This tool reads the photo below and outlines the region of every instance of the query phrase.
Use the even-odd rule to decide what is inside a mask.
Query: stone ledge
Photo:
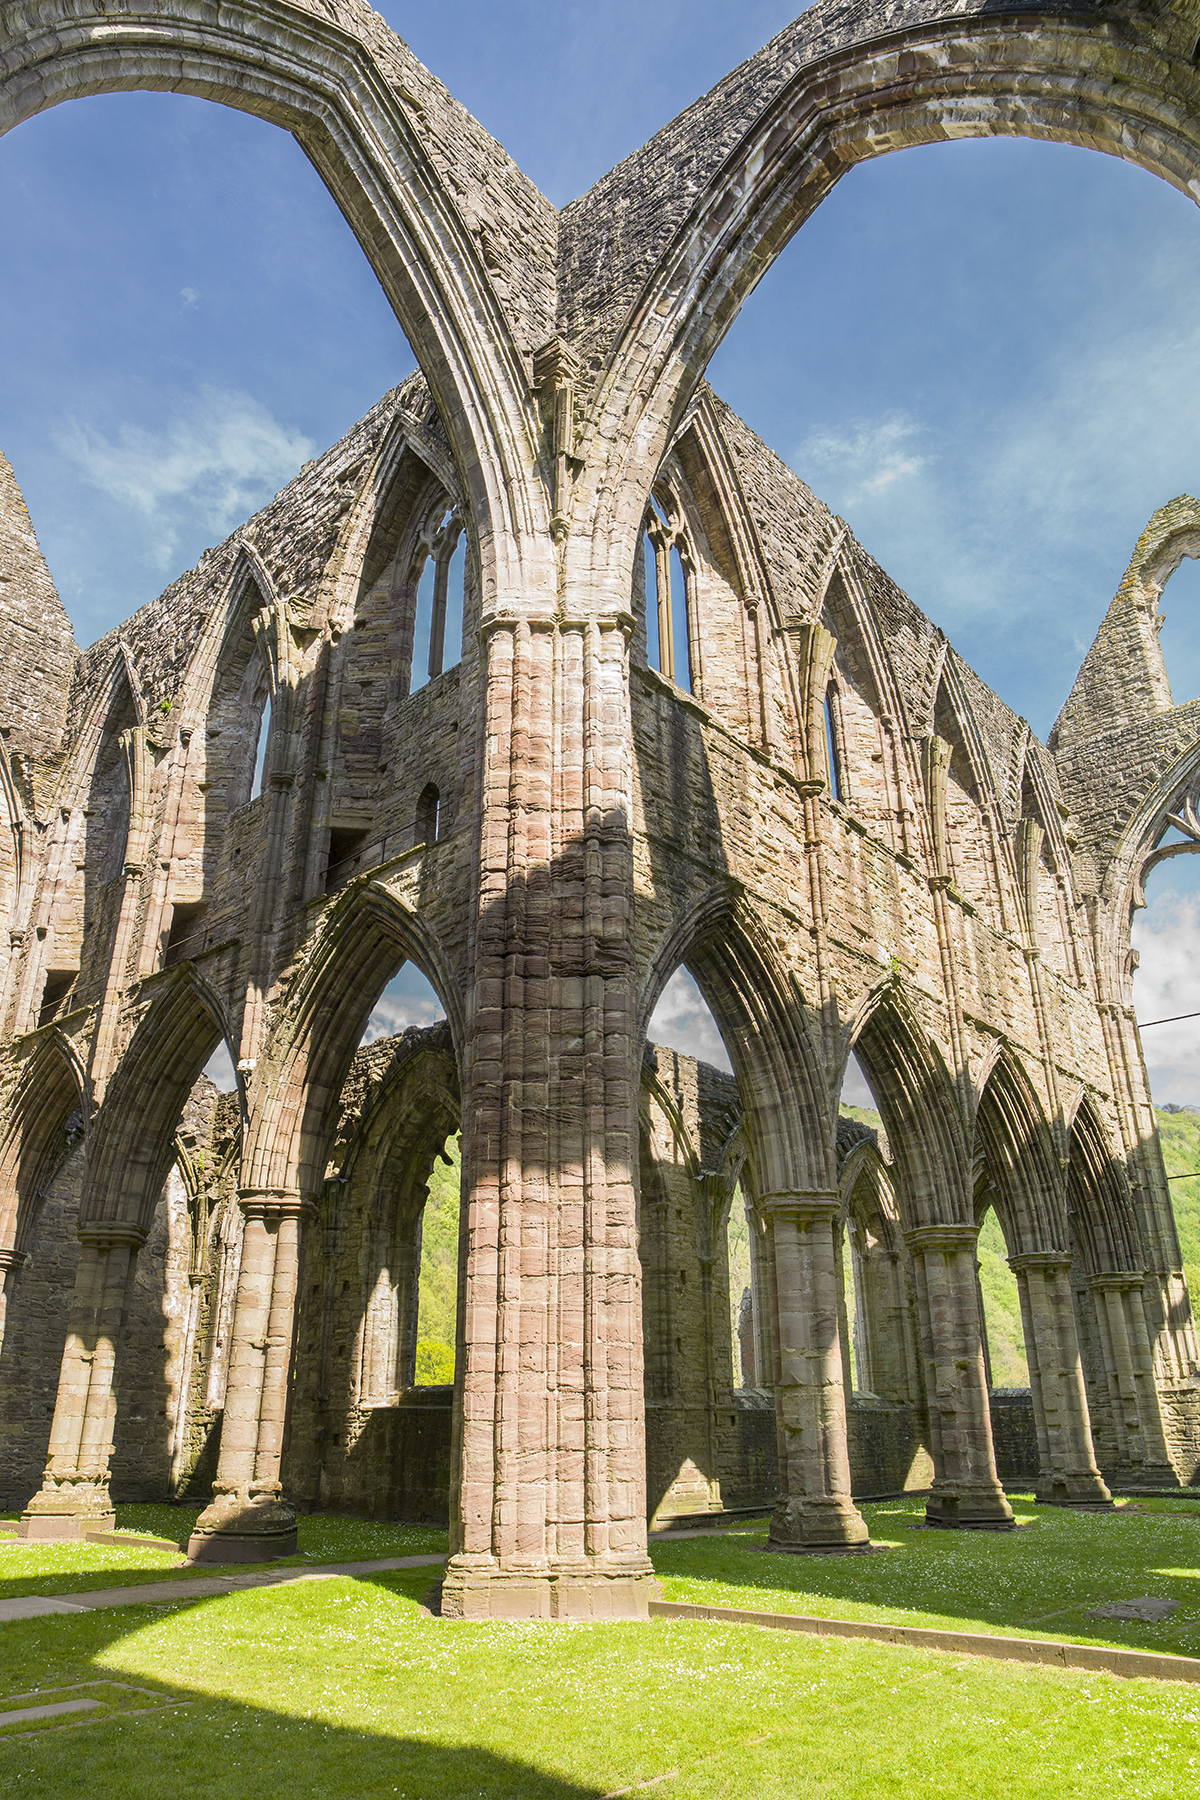
[[[1106,1672],[1127,1678],[1146,1678],[1200,1683],[1200,1659],[1053,1640],[1032,1640],[994,1635],[763,1612],[700,1604],[651,1600],[649,1608],[651,1618],[675,1618],[711,1622],[747,1624],[770,1629],[795,1631],[819,1636],[857,1639],[1071,1669]]]

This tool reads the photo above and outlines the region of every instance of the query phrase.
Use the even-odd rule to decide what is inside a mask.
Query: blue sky
[[[1152,509],[1200,483],[1200,215],[1190,201],[1137,169],[1085,151],[1016,142],[963,142],[890,156],[845,178],[752,297],[709,371],[714,385],[838,512],[999,692],[1045,734]],[[412,367],[412,356],[360,251],[297,146],[275,128],[206,103],[164,95],[124,95],[78,102],[38,117],[0,141],[0,328],[9,351],[0,370],[0,432],[81,643],[127,615],[226,533]],[[556,5],[444,0],[438,8],[381,7],[385,17],[558,204],[571,199],[789,20],[787,5]],[[1144,1017],[1200,1006],[1200,917],[1182,858],[1154,883],[1151,913],[1138,927]],[[1168,589],[1163,643],[1178,699],[1200,694],[1200,571],[1187,564]],[[1159,1096],[1200,1101],[1200,1036],[1155,1037]]]

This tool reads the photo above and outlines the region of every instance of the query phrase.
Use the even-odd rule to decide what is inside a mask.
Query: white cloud
[[[824,481],[836,481],[843,505],[850,507],[868,496],[879,494],[923,470],[932,459],[916,453],[912,442],[926,434],[926,427],[905,414],[892,413],[876,421],[857,421],[844,428],[820,430],[810,435],[795,452],[792,465],[821,492]]]
[[[648,1037],[651,1043],[661,1044],[726,1071],[732,1070],[729,1058],[715,1022],[694,981],[685,968],[679,968],[666,984],[648,1026]]]
[[[1169,1019],[1200,1011],[1200,899],[1167,890],[1156,896],[1134,923],[1131,939],[1141,958],[1134,984],[1134,1001],[1139,1022]],[[1200,1022],[1199,1018],[1159,1025],[1146,1032],[1143,1045],[1153,1095],[1157,1103],[1200,1104]]]
[[[226,1042],[222,1039],[203,1071],[203,1075],[223,1093],[232,1092],[236,1087],[236,1077],[232,1057]]]
[[[372,1013],[361,1041],[363,1048],[385,1038],[396,1036],[411,1026],[428,1027],[445,1017],[444,1010],[436,998],[393,997],[385,991]]]
[[[192,310],[198,305],[199,294],[197,290],[189,286],[185,286],[179,290],[179,296],[183,304],[183,310]]]
[[[123,424],[111,439],[93,425],[73,417],[56,435],[57,448],[77,466],[84,479],[140,522],[147,557],[158,570],[167,568],[183,534],[196,526],[221,537],[266,500],[314,453],[311,440],[279,424],[262,404],[246,393],[208,386],[190,399],[161,430]]]

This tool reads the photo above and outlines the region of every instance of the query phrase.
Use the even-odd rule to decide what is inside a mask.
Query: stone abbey
[[[557,211],[369,8],[352,0],[28,0],[0,6],[0,130],[71,96],[142,87],[199,94],[265,117],[297,137],[357,234],[421,366],[332,449],[118,631],[78,650],[10,467],[0,459],[0,904],[4,908],[0,1158],[0,1495],[33,1539],[109,1527],[114,1498],[199,1500],[193,1557],[259,1560],[293,1548],[298,1508],[451,1520],[442,1611],[457,1617],[645,1616],[648,1519],[770,1504],[777,1548],[856,1551],[868,1542],[854,1496],[924,1489],[932,1525],[1007,1529],[1006,1474],[1067,1505],[1200,1480],[1199,1354],[1132,1004],[1130,923],[1151,866],[1200,845],[1200,702],[1174,705],[1158,644],[1158,596],[1183,557],[1200,555],[1200,504],[1181,496],[1153,515],[1047,744],[988,689],[838,520],[706,386],[703,370],[750,289],[843,172],[875,154],[961,134],[1016,133],[1111,150],[1200,195],[1200,5],[820,4],[571,205]],[[454,1386],[416,1386],[417,1280],[431,1171],[462,1133]],[[990,1396],[975,1239],[994,1208],[1020,1292],[1029,1395]],[[728,1046],[732,1077],[646,1042],[655,1003],[678,968],[691,971]],[[405,962],[429,979],[445,1022],[362,1047],[378,997]],[[869,1079],[883,1129],[838,1115],[850,1055]],[[747,1297],[730,1291],[730,1209],[748,1221]],[[224,1044],[237,1088],[221,1094],[202,1073]]]

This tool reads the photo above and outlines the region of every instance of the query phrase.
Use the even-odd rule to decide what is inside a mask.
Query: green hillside
[[[1200,1177],[1169,1182],[1185,1274],[1194,1305],[1200,1302]],[[1174,1113],[1158,1110],[1156,1114],[1164,1161],[1168,1176],[1200,1172],[1200,1111]]]
[[[429,1180],[429,1196],[423,1215],[419,1297],[416,1383],[424,1386],[454,1381],[455,1361],[458,1239],[460,1200],[460,1139],[456,1136],[446,1141],[445,1153],[451,1160],[449,1166],[438,1159]]]

